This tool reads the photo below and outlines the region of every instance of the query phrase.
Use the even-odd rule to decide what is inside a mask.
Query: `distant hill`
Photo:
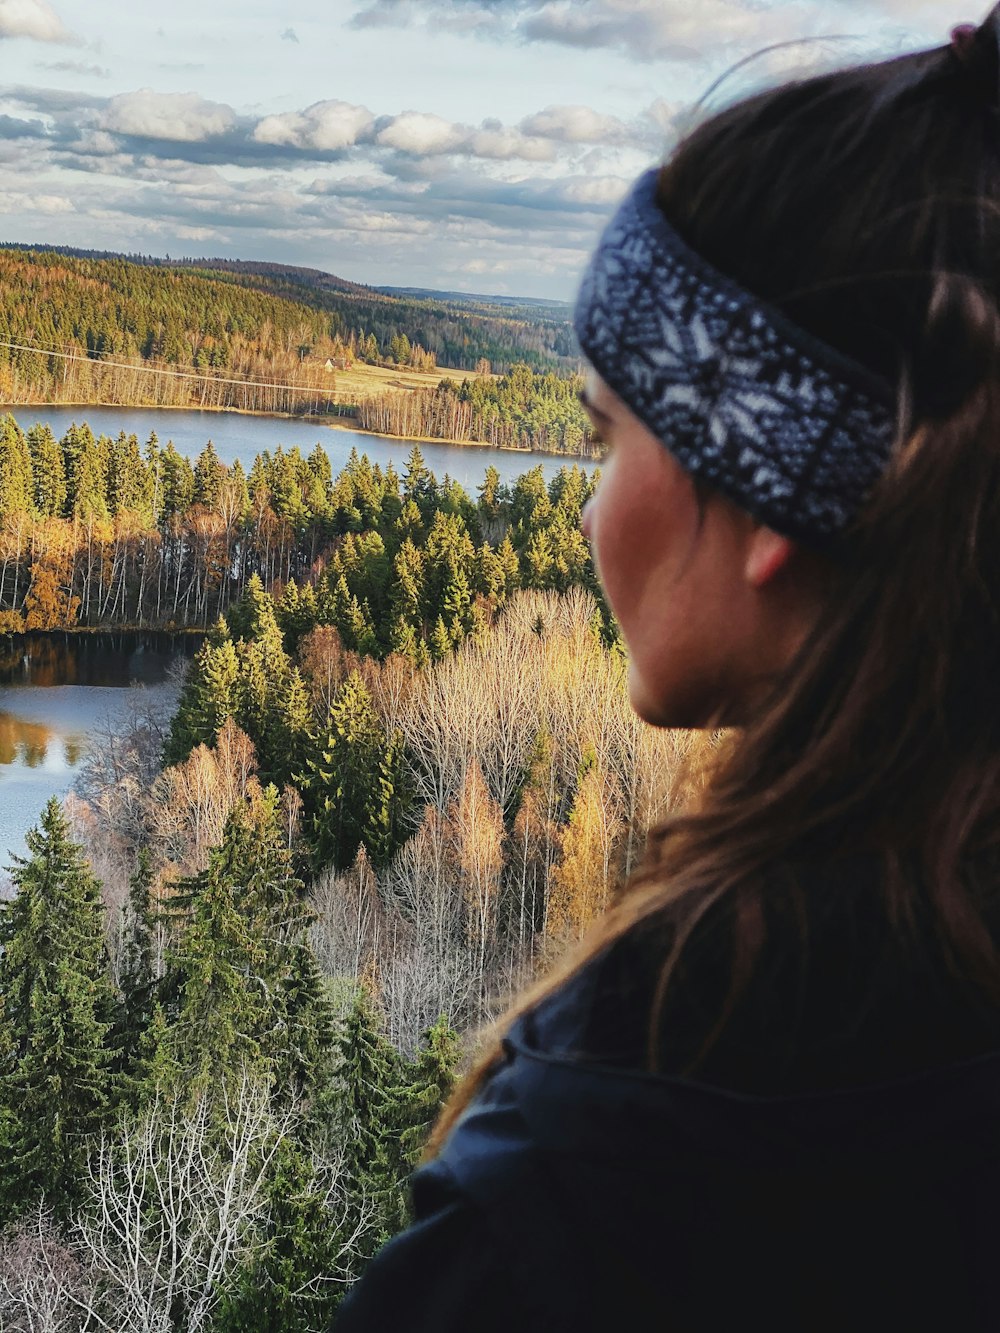
[[[72,275],[85,285],[91,278],[87,265],[116,265],[124,271],[154,270],[163,275],[164,285],[158,292],[163,298],[182,277],[191,281],[235,286],[302,307],[301,320],[312,329],[316,313],[326,317],[325,336],[369,359],[389,357],[402,338],[433,356],[441,367],[470,370],[486,359],[494,371],[504,372],[519,361],[539,370],[571,371],[579,364],[568,305],[548,301],[412,289],[383,289],[364,286],[320,270],[269,262],[204,258],[177,260],[144,255],[81,250],[76,248],[0,243],[0,253],[20,255],[19,265],[51,265],[55,256],[73,262]],[[9,324],[20,298],[18,283],[0,293],[0,317]],[[154,308],[162,308],[155,285],[145,281],[141,285]],[[107,283],[106,270],[96,275],[98,283]],[[192,328],[189,341],[197,341],[197,328]]]

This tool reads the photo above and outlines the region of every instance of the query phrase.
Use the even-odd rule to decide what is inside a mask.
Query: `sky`
[[[246,258],[315,267],[364,283],[571,300],[587,254],[617,200],[640,171],[662,159],[692,116],[787,74],[946,42],[951,24],[981,14],[959,14],[939,0],[426,0],[173,0],[169,7],[135,0],[0,0],[0,239],[157,255]]]

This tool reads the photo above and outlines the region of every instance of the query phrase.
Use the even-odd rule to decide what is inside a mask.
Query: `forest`
[[[476,504],[452,482],[433,479],[415,447],[401,478],[391,466],[383,471],[355,452],[338,478],[319,444],[306,459],[295,449],[261,453],[247,471],[221,463],[210,440],[193,463],[153,435],[141,447],[135,435],[95,436],[85,424],[70,427],[60,441],[41,423],[24,432],[10,415],[0,418],[0,632],[88,627],[207,628],[239,598],[255,574],[269,587],[280,584],[282,613],[301,627],[332,624],[350,648],[384,653],[394,648],[418,660],[460,640],[516,586],[564,589],[588,576],[588,552],[577,521],[590,484],[582,471],[570,467],[550,490],[538,465],[508,489],[490,467]]]
[[[430,473],[415,447],[402,477],[357,455],[335,479],[324,454],[263,456],[242,480],[209,452],[158,473],[156,447],[123,451],[116,513],[90,469],[69,469],[66,493],[33,484],[23,553],[3,566],[6,615],[61,624],[178,614],[175,623],[210,626],[167,715],[136,699],[127,726],[95,738],[66,808],[50,802],[11,871],[14,895],[0,905],[0,1319],[6,1330],[320,1333],[380,1243],[407,1220],[406,1182],[437,1110],[475,1048],[476,1034],[523,984],[577,940],[642,856],[643,831],[666,816],[696,782],[707,742],[642,726],[628,704],[622,648],[597,588],[578,518],[593,484],[578,468],[564,468],[548,484],[537,467],[506,488],[489,472],[475,497]],[[101,526],[108,537],[61,557],[59,535]]]
[[[325,275],[270,265],[223,263],[214,268],[0,245],[0,402],[58,401],[238,408],[261,411],[324,411],[337,401],[336,370],[357,361],[432,370],[437,363],[462,371],[485,364],[503,374],[522,361],[535,370],[573,372],[578,363],[567,314],[558,318],[549,310],[462,307],[391,296]]]
[[[435,390],[384,393],[358,405],[357,420],[362,427],[378,433],[405,437],[439,438],[457,442],[483,442],[495,447],[534,450],[574,456],[600,457],[601,448],[580,405],[583,376],[560,377],[551,372],[542,377],[521,362],[499,379],[483,375],[459,383],[445,377]]]

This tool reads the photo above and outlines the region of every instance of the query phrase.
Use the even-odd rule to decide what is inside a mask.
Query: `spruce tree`
[[[220,617],[193,660],[187,675],[164,749],[163,761],[166,766],[182,763],[199,744],[212,745],[226,720],[236,714],[240,671],[236,649],[231,639],[227,622]]]
[[[114,1012],[114,997],[107,971],[100,886],[86,864],[81,848],[71,840],[67,821],[55,797],[46,805],[38,826],[26,835],[27,857],[15,857],[11,873],[17,894],[0,906],[0,993],[4,1009],[6,1062],[0,1082],[0,1097],[11,1123],[9,1145],[0,1162],[0,1206],[9,1217],[41,1197],[56,1210],[64,1210],[74,1198],[85,1155],[85,1138],[99,1129],[114,1101],[108,1034]]]
[[[443,1105],[455,1086],[461,1051],[458,1035],[448,1022],[446,1015],[442,1013],[433,1025],[424,1032],[420,1049],[399,1092],[397,1115],[400,1131],[399,1141],[403,1163],[411,1170],[416,1167],[431,1130]]]
[[[399,1146],[396,1119],[402,1073],[400,1058],[392,1045],[384,1038],[368,991],[361,987],[342,1021],[337,1038],[336,1106],[348,1191],[344,1230],[349,1233],[358,1230],[357,1250],[362,1268],[384,1239],[397,1228],[400,1215],[400,1183]]]
[[[171,998],[175,1018],[167,1039],[175,1062],[195,1087],[237,1078],[247,1066],[265,1070],[280,1099],[309,1097],[322,1077],[331,1040],[331,1020],[307,934],[311,919],[281,831],[277,791],[270,787],[233,808],[219,846],[210,853],[207,869],[180,883],[171,908],[179,921],[179,941],[171,959],[164,994]]]
[[[115,1036],[115,1048],[119,1052],[120,1070],[127,1076],[133,1075],[141,1062],[144,1043],[153,1019],[156,1000],[156,977],[154,959],[155,918],[150,894],[153,878],[151,852],[144,846],[138,852],[136,868],[130,883],[129,896],[123,914],[119,966],[119,981],[121,993],[120,1021]]]
[[[376,865],[384,864],[395,849],[399,838],[400,810],[405,801],[402,789],[402,742],[399,736],[386,737],[369,692],[357,672],[351,672],[332,702],[326,728],[313,743],[315,747],[298,782],[311,822],[311,837],[317,865],[333,864],[344,870],[353,863],[362,842]]]

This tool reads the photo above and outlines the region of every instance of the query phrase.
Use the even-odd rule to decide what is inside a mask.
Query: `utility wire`
[[[89,364],[192,381],[209,385],[232,385],[241,387],[279,390],[317,395],[336,392],[333,387],[293,385],[285,383],[209,376],[190,372],[168,370],[150,366],[133,364],[94,358],[80,353],[60,352],[26,344],[0,340],[0,347],[32,353],[36,355]]]

